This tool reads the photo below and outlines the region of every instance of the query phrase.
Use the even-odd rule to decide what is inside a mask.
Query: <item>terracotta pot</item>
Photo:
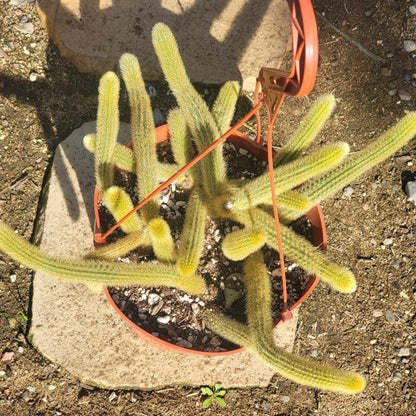
[[[181,347],[158,338],[154,336],[130,320],[118,307],[115,303],[110,294],[107,287],[104,287],[104,291],[110,303],[128,325],[131,330],[149,344],[159,349],[178,353],[195,354],[211,356],[216,356],[234,354],[242,351],[244,348],[237,348],[232,350],[220,352],[211,352],[199,351]],[[327,238],[325,225],[321,207],[317,205],[306,214],[311,226],[312,232],[313,244],[325,252],[327,247]],[[239,132],[228,137],[227,141],[232,143],[236,146],[247,150],[263,160],[267,160],[267,152],[265,147],[260,143],[258,144]],[[290,312],[302,303],[309,295],[315,287],[320,278],[312,274],[309,279],[301,296],[294,304],[289,307]],[[101,224],[98,211],[98,205],[100,198],[96,188],[94,199],[95,227],[94,242],[102,241],[102,233]],[[158,142],[162,142],[168,140],[169,136],[167,124],[156,128],[156,137]],[[276,326],[283,320],[279,319],[274,326]]]

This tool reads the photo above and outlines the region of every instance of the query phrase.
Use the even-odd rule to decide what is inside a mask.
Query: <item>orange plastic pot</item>
[[[243,351],[243,347],[223,352],[210,352],[198,351],[178,346],[158,338],[154,336],[130,320],[118,307],[113,300],[107,288],[108,287],[104,287],[104,291],[110,303],[126,323],[132,331],[150,345],[162,350],[179,353],[194,354],[212,356],[217,356],[233,354]],[[307,217],[310,223],[312,230],[313,243],[325,252],[327,247],[327,238],[325,224],[321,208],[318,204],[307,213]],[[267,160],[267,151],[261,142],[257,143],[251,140],[240,132],[237,132],[226,139],[236,146],[247,150],[258,157]],[[95,229],[94,242],[102,245],[102,232],[98,209],[98,205],[100,198],[98,191],[96,189],[94,197]],[[309,295],[320,279],[316,276],[312,275],[309,279],[302,295],[294,304],[289,306],[289,311],[300,305]],[[164,125],[156,128],[156,138],[158,142],[166,141],[169,137],[168,126]],[[275,325],[277,326],[282,320],[278,319]]]

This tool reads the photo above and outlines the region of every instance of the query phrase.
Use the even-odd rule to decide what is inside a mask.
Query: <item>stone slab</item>
[[[103,293],[91,293],[85,284],[72,284],[55,279],[43,273],[35,273],[33,287],[31,339],[36,348],[49,359],[62,366],[85,383],[108,388],[131,388],[150,389],[173,384],[210,385],[219,382],[225,387],[267,386],[274,373],[246,351],[232,355],[212,357],[190,354],[185,355],[155,349],[133,334],[112,307]],[[83,148],[82,141],[85,134],[95,132],[95,122],[89,122],[73,132],[56,150],[45,211],[41,249],[53,255],[65,257],[79,257],[93,249],[93,192],[95,187],[93,157]],[[293,348],[297,319],[296,317],[275,329],[275,338],[278,344],[288,350]],[[121,122],[119,141],[125,143],[130,141],[129,126]]]
[[[151,43],[151,28],[158,22],[163,22],[169,25],[176,37],[191,81],[209,84],[222,84],[229,80],[237,80],[241,82],[244,90],[249,91],[254,89],[256,79],[262,66],[278,68],[282,57],[291,41],[291,31],[289,10],[286,0],[212,0],[208,1],[196,0],[116,0],[37,0],[38,11],[44,26],[62,54],[82,72],[101,74],[108,70],[114,69],[122,53],[130,52],[138,56],[145,80],[158,79],[162,77]]]

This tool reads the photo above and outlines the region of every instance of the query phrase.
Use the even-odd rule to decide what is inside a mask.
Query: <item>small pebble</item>
[[[395,55],[391,52],[388,52],[386,55],[387,58],[391,58]]]
[[[393,376],[393,377],[392,381],[395,382],[396,382],[400,381],[402,376],[400,372],[395,372]]]
[[[151,85],[146,85],[145,87],[146,91],[150,98],[151,97],[155,97],[157,94],[157,92],[155,88]]]
[[[401,347],[399,350],[397,355],[400,357],[409,357],[410,355],[410,348],[408,347]]]
[[[351,186],[347,186],[349,187],[344,188],[343,192],[343,196],[348,197],[346,198],[351,198],[352,195],[354,191],[352,187]]]
[[[178,342],[177,343],[176,345],[180,346],[178,347],[188,348],[192,348],[193,346],[194,345],[190,342],[184,339],[183,339]]]
[[[16,24],[15,23],[14,28],[20,32],[28,34],[33,34],[34,32],[34,26],[32,22],[27,22],[25,23],[20,24]]]
[[[416,207],[416,181],[410,181],[406,183],[405,187],[405,191],[408,197],[408,200],[414,203]]]
[[[405,101],[410,101],[412,99],[412,95],[408,92],[407,91],[399,90],[398,93],[400,100]]]
[[[312,358],[316,358],[318,354],[318,351],[315,347],[311,352],[311,356]]]
[[[393,259],[391,265],[392,263],[393,268],[398,269],[400,268],[400,261],[397,259]]]
[[[161,111],[157,108],[156,108],[154,109],[153,110],[153,115],[154,123],[156,127],[160,126],[166,123],[165,117],[163,115]]]
[[[88,395],[85,395],[81,396],[78,400],[78,404],[83,405],[85,405],[89,403],[90,399]]]
[[[389,310],[387,310],[385,316],[386,316],[386,320],[390,323],[392,324],[395,323],[396,318],[393,312]]]
[[[25,389],[28,391],[32,393],[34,393],[36,389],[34,386],[29,386]]]
[[[414,41],[410,40],[404,40],[404,48],[406,52],[412,52],[416,50],[416,43]]]
[[[283,396],[280,396],[280,400],[281,399],[283,403],[288,403],[290,401],[290,397],[285,395],[281,395]]]
[[[150,293],[148,297],[147,301],[150,306],[153,306],[159,303],[160,299],[161,299],[159,295],[154,293]]]
[[[386,67],[382,67],[381,70],[381,74],[386,77],[387,77],[391,76],[392,72],[392,70],[390,68]]]
[[[111,403],[116,397],[117,399],[117,396],[115,392],[112,392],[109,397],[108,399]]]
[[[372,12],[370,10],[366,10],[365,12],[364,10],[364,15],[367,17],[371,16]]]
[[[373,316],[376,317],[381,317],[383,314],[382,310],[373,310]]]
[[[15,283],[16,282],[16,278],[17,278],[15,274],[11,274],[10,277],[10,279],[11,283]]]
[[[267,410],[265,411],[269,410],[270,406],[270,404],[267,400],[263,400],[265,401],[262,401],[261,405],[262,409]]]
[[[37,79],[37,75],[36,73],[32,73],[29,75],[29,79],[31,82],[35,82]]]
[[[30,392],[26,390],[23,394],[22,397],[26,402],[30,401],[32,397],[31,396]]]
[[[391,238],[386,238],[383,242],[384,245],[387,246],[392,245],[393,243],[393,239]]]
[[[400,162],[407,162],[412,160],[412,157],[409,155],[402,155],[404,156],[399,156],[395,158],[395,161]]]
[[[409,10],[412,15],[416,15],[416,5],[410,5],[409,8]]]
[[[200,309],[201,311],[200,305],[197,303],[192,303],[191,306],[193,313],[196,315],[200,314]]]
[[[157,320],[158,323],[165,325],[170,321],[170,317],[169,315],[165,315],[165,316],[158,317]]]

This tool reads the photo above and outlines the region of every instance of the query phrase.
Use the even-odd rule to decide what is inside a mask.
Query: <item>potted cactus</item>
[[[272,340],[271,291],[270,278],[263,257],[263,245],[277,250],[275,221],[270,211],[272,200],[267,172],[251,180],[229,180],[221,146],[217,147],[186,171],[187,180],[192,184],[184,223],[178,242],[174,241],[168,222],[159,215],[157,191],[161,180],[171,177],[172,173],[189,164],[195,152],[202,153],[229,128],[239,90],[235,82],[224,84],[211,111],[188,80],[174,36],[165,24],[157,24],[153,30],[153,44],[168,83],[177,100],[178,107],[169,114],[168,121],[170,138],[175,164],[168,166],[157,159],[155,133],[150,105],[137,59],[128,53],[120,59],[121,73],[128,91],[131,109],[132,149],[124,147],[116,142],[119,120],[118,109],[119,79],[113,72],[106,73],[100,81],[97,134],[85,137],[85,146],[94,153],[97,187],[103,204],[119,223],[125,235],[120,240],[101,247],[81,259],[63,259],[49,256],[19,237],[8,227],[0,222],[0,249],[26,266],[66,280],[87,283],[92,290],[102,289],[103,285],[116,286],[138,285],[174,287],[201,297],[208,285],[198,271],[204,236],[204,224],[207,217],[229,219],[241,225],[239,230],[230,232],[223,240],[222,249],[227,259],[243,262],[247,322],[242,324],[214,306],[207,306],[203,313],[206,325],[221,336],[245,348],[277,372],[296,382],[333,391],[356,393],[366,387],[362,375],[317,364],[276,347]],[[352,272],[331,262],[305,239],[287,225],[302,216],[323,199],[341,189],[367,170],[391,155],[416,135],[416,112],[410,113],[378,139],[361,151],[349,156],[347,143],[334,143],[308,155],[302,156],[334,108],[333,96],[324,96],[316,102],[293,136],[275,155],[274,172],[282,245],[285,254],[309,273],[316,274],[326,283],[342,293],[352,293],[357,286]],[[145,202],[139,211],[135,210],[130,195],[114,183],[114,166],[137,173],[139,201]],[[151,248],[158,261],[130,264],[112,261],[138,247]]]

